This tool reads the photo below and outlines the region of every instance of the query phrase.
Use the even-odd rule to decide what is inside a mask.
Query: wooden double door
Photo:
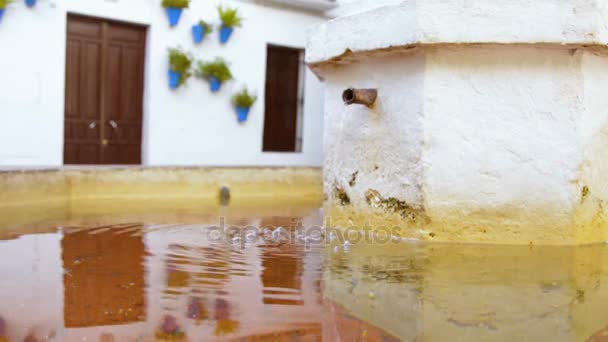
[[[141,164],[141,159],[145,46],[146,42],[146,27],[88,17],[69,15],[67,29],[64,147],[64,164]]]

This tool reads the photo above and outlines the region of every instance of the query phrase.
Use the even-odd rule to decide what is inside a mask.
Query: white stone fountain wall
[[[423,142],[422,120],[423,114],[423,95],[425,55],[413,52],[404,57],[402,55],[371,59],[364,62],[336,68],[326,75],[325,131],[325,190],[329,195],[338,188],[346,192],[355,206],[366,206],[365,194],[367,190],[374,189],[387,196],[400,198],[414,205],[423,206],[423,200],[421,192],[422,174],[422,166],[421,161]],[[343,90],[349,87],[377,87],[381,95],[374,111],[360,105],[345,107],[341,98]]]
[[[583,112],[582,99],[581,53],[568,49],[519,46],[486,46],[482,47],[459,47],[428,50],[424,101],[425,113],[425,176],[424,180],[425,200],[429,215],[436,221],[451,221],[458,215],[500,216],[508,213],[511,218],[539,228],[547,225],[572,226],[572,212],[581,192],[577,185],[577,168],[582,160],[582,142],[578,126]]]
[[[321,66],[319,70],[326,82],[326,149],[325,190],[332,198],[338,189],[347,194],[355,210],[368,210],[366,195],[370,189],[376,190],[384,199],[394,198],[416,209],[423,209],[431,224],[420,230],[420,235],[431,231],[440,240],[442,236],[467,235],[467,240],[484,241],[494,238],[494,232],[485,225],[501,230],[504,239],[513,242],[524,239],[572,242],[605,233],[599,230],[594,233],[576,231],[575,225],[591,222],[601,214],[602,200],[608,199],[608,187],[605,182],[608,166],[607,144],[608,96],[602,94],[602,89],[608,89],[608,59],[599,52],[574,46],[524,45],[439,45],[420,47],[391,55],[386,52],[366,57],[350,57],[348,63]],[[346,106],[341,101],[341,92],[348,87],[378,88],[379,98],[372,110],[360,105]]]

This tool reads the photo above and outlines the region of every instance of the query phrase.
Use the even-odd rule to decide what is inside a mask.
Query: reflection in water
[[[3,342],[8,341],[6,328],[6,324],[5,320],[1,317],[0,318],[0,342]]]
[[[208,317],[208,312],[206,308],[205,304],[201,298],[195,297],[191,297],[189,301],[187,314],[187,318],[193,319],[198,322],[205,321]]]
[[[164,316],[164,317],[161,325],[156,335],[159,339],[176,340],[180,340],[185,338],[185,333],[182,327],[177,323],[177,318],[168,314]]]
[[[231,306],[230,302],[225,299],[221,298],[216,298],[215,303],[215,307],[214,318],[216,321],[216,327],[214,333],[216,336],[220,336],[233,334],[238,331],[240,326],[240,321],[232,319]]]
[[[144,341],[167,340],[191,341],[212,340],[278,341],[503,341],[526,340],[575,341],[583,340],[606,341],[608,334],[608,248],[604,245],[576,247],[490,246],[392,242],[381,244],[354,243],[350,246],[337,238],[329,247],[291,241],[283,238],[295,235],[299,228],[317,225],[323,220],[316,211],[305,217],[236,217],[227,219],[232,232],[219,238],[210,234],[212,222],[184,225],[154,225],[141,219],[141,223],[90,227],[64,227],[50,233],[11,236],[12,240],[0,240],[0,341]]]
[[[359,245],[348,253],[339,253],[332,258],[324,274],[325,295],[361,319],[381,327],[395,336],[408,340],[472,340],[491,341],[530,340],[571,341],[585,340],[608,323],[608,309],[605,304],[608,298],[607,275],[608,258],[606,245],[574,247],[500,246],[488,246],[436,244],[392,244],[384,246]]]
[[[141,233],[142,225],[131,225],[127,226],[107,227],[69,231],[65,231],[61,244],[64,269],[64,321],[66,327],[73,328],[123,324],[142,321],[146,318],[144,290],[145,286],[143,261],[145,248]]]
[[[261,247],[262,274],[261,278],[263,285],[264,304],[285,305],[304,305],[301,294],[302,288],[301,279],[303,272],[303,253],[302,246],[298,244],[278,244],[273,241]],[[284,229],[287,232],[292,233],[298,228],[300,228],[299,221],[295,219],[286,217],[271,217],[262,220],[262,227],[280,232]]]

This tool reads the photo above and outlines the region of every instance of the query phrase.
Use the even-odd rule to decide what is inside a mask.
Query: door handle
[[[89,126],[88,124],[89,129],[95,129],[97,125],[97,122],[95,121],[91,121],[93,122],[90,122]]]
[[[113,129],[116,129],[118,126],[117,122],[113,120],[109,120],[109,122],[108,122]]]

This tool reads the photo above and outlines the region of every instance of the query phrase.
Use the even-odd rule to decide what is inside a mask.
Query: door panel
[[[100,100],[99,96],[100,84],[100,76],[99,71],[101,47],[99,43],[85,42],[81,48],[81,55],[79,73],[80,78],[79,82],[80,88],[80,111],[85,118],[92,119],[97,119],[99,116],[99,110]]]
[[[296,152],[297,130],[297,121],[299,102],[301,58],[302,50],[270,45],[267,50],[266,92],[265,101],[265,115],[263,151]]]
[[[68,36],[66,58],[66,84],[65,107],[64,140],[64,164],[95,164],[99,162],[101,150],[100,141],[100,72],[101,50],[101,24],[90,20],[68,21]]]
[[[68,21],[68,35],[66,69],[66,111],[64,164],[140,164],[141,160],[144,66],[146,31],[143,27],[91,18],[70,15]]]
[[[111,23],[108,28],[108,61],[106,91],[107,96],[105,118],[106,139],[108,139],[108,146],[104,150],[104,164],[139,164],[141,160],[141,152],[143,99],[145,32],[123,24]]]
[[[68,36],[71,37],[101,39],[102,21],[91,18],[75,16],[70,15],[68,19]]]

